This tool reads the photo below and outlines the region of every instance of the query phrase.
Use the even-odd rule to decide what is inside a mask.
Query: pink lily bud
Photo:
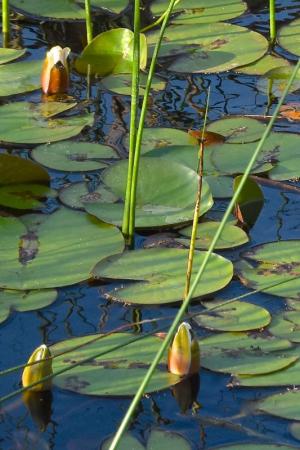
[[[196,373],[200,370],[200,351],[198,341],[194,338],[191,327],[188,323],[184,322],[178,327],[178,329],[168,353],[168,371],[176,375],[184,376]]]
[[[69,84],[69,73],[67,59],[69,54],[71,50],[67,47],[63,49],[59,46],[55,46],[50,49],[47,53],[43,66],[42,70],[41,79],[42,90],[44,94],[50,95],[55,94],[62,94],[67,92]]]

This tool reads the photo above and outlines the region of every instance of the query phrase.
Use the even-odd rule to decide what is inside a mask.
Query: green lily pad
[[[101,80],[101,83],[105,89],[115,92],[121,95],[131,95],[131,74],[118,74],[116,75],[110,75]],[[155,91],[164,90],[166,85],[166,81],[161,78],[154,76],[152,80],[151,89]],[[147,75],[142,73],[140,75],[140,85],[139,94],[144,96],[146,84]]]
[[[151,158],[143,157],[140,161],[140,167],[137,190],[136,219],[136,228],[146,228],[168,226],[178,223],[185,223],[193,219],[195,197],[197,192],[198,176],[193,170],[171,161],[165,161],[159,158]],[[127,174],[128,161],[123,160],[111,166],[103,172],[102,178],[105,185],[117,196],[123,199],[124,197]],[[95,203],[89,202],[85,207],[86,211],[106,222],[121,226],[123,217],[123,203],[112,203],[106,204],[96,201]],[[213,203],[211,194],[208,185],[204,179],[203,184],[201,202],[201,215],[210,209]]]
[[[239,16],[246,11],[247,7],[246,3],[241,0],[214,0],[213,4],[210,0],[183,0],[172,10],[175,12],[181,11],[180,15],[171,21],[173,22],[187,24],[195,23],[199,24],[223,21]],[[154,15],[161,15],[166,10],[169,4],[168,0],[155,0],[151,5],[151,10]]]
[[[46,289],[42,290],[24,291],[12,290],[0,289],[0,323],[6,320],[10,316],[11,311],[15,311],[22,312],[35,310],[43,308],[51,304],[56,300],[57,296],[57,291],[54,289]]]
[[[260,34],[243,27],[227,23],[220,22],[216,23],[202,24],[200,27],[197,23],[186,25],[172,25],[167,28],[163,40],[160,55],[161,57],[172,56],[178,56],[178,58],[168,66],[168,70],[177,72],[200,73],[216,73],[251,63],[262,57],[266,53],[268,46],[267,40]],[[147,40],[149,44],[149,51],[152,52],[159,32],[155,32],[147,35]]]
[[[247,443],[244,442],[240,444],[226,445],[225,446],[215,447],[208,450],[287,450],[296,449],[296,447],[289,446],[285,445],[275,444],[269,443],[265,444],[253,443],[255,444]]]
[[[272,95],[276,97],[281,97],[287,85],[289,79],[294,69],[293,65],[285,66],[272,69],[265,73],[263,78],[259,79],[257,83],[257,89],[268,95]],[[290,88],[289,92],[294,92],[300,88],[300,70],[297,75]]]
[[[6,154],[0,154],[0,185],[20,184],[31,183],[40,183],[47,184],[51,181],[48,173],[44,168],[33,162],[17,156]]]
[[[299,45],[300,41],[300,19],[298,18],[281,27],[278,34],[278,42],[280,46],[292,53],[300,57]]]
[[[84,9],[79,6],[74,0],[51,0],[51,3],[47,0],[39,0],[37,3],[36,0],[12,0],[10,3],[11,8],[15,9],[22,11],[25,15],[47,17],[57,19],[85,19],[85,13]]]
[[[44,206],[42,201],[40,199],[52,197],[56,197],[57,194],[55,190],[51,189],[47,186],[42,185],[38,184],[8,184],[10,185],[0,186],[0,205],[12,208],[19,209],[38,209]]]
[[[40,80],[42,67],[42,61],[38,60],[39,61],[28,61],[12,63],[7,65],[0,66],[0,96],[6,96],[13,95],[25,92],[29,92],[40,88],[41,84]]]
[[[299,355],[290,354],[287,352],[278,352],[279,348],[284,350],[289,347],[288,341],[274,338],[256,338],[244,333],[223,333],[203,339],[199,341],[201,353],[201,366],[213,371],[235,374],[244,374],[250,375],[263,374],[277,371],[290,365],[299,359]]]
[[[259,306],[246,302],[236,301],[221,306],[209,312],[210,305],[207,303],[204,305],[208,307],[207,314],[196,316],[192,319],[197,322],[198,325],[214,330],[235,332],[238,331],[245,331],[259,329],[268,325],[271,320],[271,315],[267,310]],[[215,302],[209,302],[214,309],[215,306]]]
[[[53,102],[49,104],[42,105],[26,102],[15,102],[0,106],[0,141],[15,143],[20,143],[35,144],[47,142],[52,142],[67,139],[80,133],[85,126],[91,126],[93,123],[93,114],[86,114],[76,117],[61,118],[53,119],[53,115],[57,114],[65,110],[70,109],[73,105],[59,103],[58,105]],[[49,120],[45,119],[49,116]]]
[[[107,10],[111,11],[118,14],[124,9],[128,6],[128,0],[114,0],[113,2],[110,0],[91,0],[91,6],[95,8],[96,7]],[[81,0],[76,0],[77,2],[82,3]]]
[[[100,169],[105,167],[109,164],[105,159],[112,159],[117,157],[116,153],[110,146],[87,142],[79,142],[65,141],[60,143],[42,145],[34,149],[31,154],[34,160],[47,167],[58,170],[76,172],[94,170]]]
[[[276,55],[267,54],[260,59],[249,65],[244,66],[236,68],[235,72],[247,75],[263,75],[267,72],[274,69],[278,69],[282,67],[287,67],[291,64],[285,59]]]
[[[229,198],[232,196],[233,192],[233,180],[232,178],[228,176],[214,175],[207,175],[205,178],[209,185],[213,196],[213,198]]]
[[[225,137],[226,143],[245,144],[243,143],[258,141],[261,137],[264,132],[266,127],[265,124],[255,119],[239,116],[229,116],[222,119],[209,123],[207,127],[207,131],[214,132],[220,134]]]
[[[126,73],[131,73],[133,60],[133,32],[126,28],[116,28],[104,32],[95,37],[84,49],[82,53],[76,61],[75,64],[76,69],[79,73],[86,74],[89,66],[90,73],[99,75],[100,76],[106,76],[111,74]],[[140,69],[145,69],[147,62],[147,44],[145,34],[140,34]]]
[[[196,147],[195,143],[189,134],[185,131],[177,129],[169,128],[155,128],[145,128],[143,134],[141,149],[141,154],[146,154],[148,151],[169,146],[184,146],[191,145],[191,151],[193,147],[198,149],[198,144]],[[129,148],[129,135],[126,135],[124,144],[126,148]]]
[[[182,249],[171,249],[153,248],[151,249],[142,249],[115,256],[97,264],[93,270],[93,275],[97,278],[122,279],[136,281],[135,283],[127,284],[115,289],[107,294],[108,297],[121,302],[139,304],[161,304],[174,302],[182,300],[185,283],[185,277],[188,254],[188,250]],[[228,260],[218,255],[213,254],[209,262],[201,280],[194,293],[193,298],[203,296],[221,289],[229,283],[233,275],[232,268],[232,263]],[[194,263],[193,278],[205,256],[205,252],[196,251],[194,257]]]
[[[26,49],[16,49],[4,48],[0,48],[0,64],[4,64],[8,62],[12,61],[19,58],[25,54],[26,53]]]
[[[79,209],[84,209],[86,205],[90,202],[94,203],[95,201],[99,202],[108,203],[113,203],[117,201],[118,197],[111,192],[104,186],[100,185],[94,190],[89,190],[87,184],[83,182],[75,183],[62,189],[59,194],[59,199],[63,204],[72,208]]]
[[[269,152],[269,157],[274,159],[277,162],[268,175],[271,179],[278,180],[286,180],[300,177],[299,158],[299,154],[298,150],[300,142],[300,135],[293,133],[280,133],[272,132],[269,137],[263,149],[264,153]]]
[[[53,368],[54,372],[83,359],[101,352],[109,351],[110,352],[54,378],[54,384],[64,389],[82,394],[109,396],[130,396],[135,394],[161,344],[161,340],[157,337],[149,336],[131,343],[116,350],[108,351],[114,347],[133,341],[134,335],[127,333],[115,333],[102,339],[61,356],[54,359]],[[160,369],[156,371],[147,387],[147,392],[157,391],[166,388],[180,380],[178,376],[168,373],[166,369],[166,357],[160,364]],[[55,355],[91,340],[100,334],[67,339],[50,347],[51,353]],[[141,342],[143,346],[143,351],[141,351]]]
[[[226,249],[231,248],[245,244],[249,241],[247,234],[240,228],[231,224],[226,224],[219,239],[216,244],[215,249]],[[196,239],[196,248],[206,249],[209,247],[218,227],[220,223],[216,222],[207,221],[209,222],[203,222],[198,224]],[[183,236],[191,237],[192,226],[189,226],[178,231]]]
[[[296,390],[292,390],[287,392],[276,394],[270,396],[257,403],[257,408],[259,411],[283,418],[288,419],[296,420],[300,420],[300,412],[299,407],[300,391]]]
[[[272,320],[271,326],[269,328],[270,333],[276,336],[288,339],[292,342],[300,343],[300,312],[294,311],[290,311],[280,315],[274,316]]]
[[[300,273],[300,258],[299,254],[300,244],[300,240],[291,240],[287,241],[282,241],[263,244],[252,248],[251,250],[241,254],[241,259],[236,266],[239,277],[243,284],[253,289],[259,289],[273,295],[298,299],[300,298],[300,281],[299,277]],[[283,283],[272,287],[267,287],[277,283]]]
[[[127,433],[122,437],[119,445],[122,450],[162,450],[160,449],[169,450],[191,450],[191,447],[188,441],[182,436],[180,434],[168,431],[156,429],[153,429],[149,436],[148,441],[146,446],[142,445],[136,438]],[[108,450],[112,440],[111,438],[105,440],[101,447],[101,450]]]
[[[37,225],[35,215],[26,227],[19,219],[12,217],[0,217],[0,228],[3,244],[0,249],[0,259],[6,263],[0,266],[0,286],[4,288],[24,290],[47,288],[69,285],[91,278],[90,271],[96,263],[103,258],[122,251],[124,244],[123,238],[118,229],[100,222],[83,213],[62,208],[58,211],[42,219],[41,223]]]
[[[289,426],[289,430],[292,435],[295,439],[300,440],[300,423],[298,422],[294,422]]]

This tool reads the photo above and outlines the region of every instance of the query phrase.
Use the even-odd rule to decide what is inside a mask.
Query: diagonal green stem
[[[131,100],[130,127],[129,152],[128,161],[128,166],[127,179],[124,208],[122,230],[127,246],[132,246],[133,242],[133,235],[130,235],[129,231],[130,225],[130,213],[131,201],[130,203],[132,188],[132,180],[134,157],[136,146],[137,120],[138,112],[139,90],[140,66],[140,0],[135,0],[134,9],[134,36],[133,59],[132,77]]]
[[[131,190],[130,205],[129,236],[130,240],[133,240],[135,224],[136,193],[137,189],[138,175],[140,155],[143,132],[145,119],[147,111],[148,99],[159,51],[163,37],[169,18],[174,6],[176,0],[170,0],[170,2],[160,30],[160,33],[153,54],[150,66],[144,95],[136,138],[136,142],[135,149],[133,165]]]
[[[270,121],[249,162],[241,179],[241,181],[227,208],[201,265],[194,280],[188,295],[182,304],[162,344],[137,391],[119,427],[108,450],[115,450],[120,440],[127,428],[142,396],[153,374],[163,355],[167,349],[186,310],[197,286],[202,276],[210,257],[232,211],[239,195],[264,144],[278,115],[284,100],[300,67],[300,58],[294,69],[282,96]]]

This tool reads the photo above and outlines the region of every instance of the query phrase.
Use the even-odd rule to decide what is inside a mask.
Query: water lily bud
[[[28,364],[35,362],[37,364],[30,365],[25,367],[22,376],[22,384],[24,388],[36,382],[49,375],[52,375],[52,362],[51,355],[50,351],[46,345],[42,345],[33,352],[28,361]],[[42,382],[30,388],[30,390],[35,391],[45,391],[51,389],[52,380],[41,381]]]
[[[184,376],[191,374],[197,373],[200,368],[200,353],[198,341],[194,338],[191,327],[188,323],[184,322],[179,327],[175,336],[172,344],[169,350],[168,359],[168,370],[175,375]]]
[[[55,94],[62,94],[67,92],[69,84],[69,73],[67,59],[69,54],[71,50],[67,47],[63,49],[59,46],[55,46],[50,49],[47,53],[43,66],[42,70],[41,79],[42,90],[44,94],[50,95]]]

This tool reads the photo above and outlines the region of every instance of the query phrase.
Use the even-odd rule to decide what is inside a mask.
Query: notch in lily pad
[[[264,204],[264,198],[263,193],[261,189],[254,179],[248,178],[244,184],[242,189],[237,199],[235,206],[235,215],[241,225],[245,226],[249,229],[255,224],[262,209]],[[235,177],[233,184],[233,191],[235,192],[239,186],[242,178],[242,175]]]

